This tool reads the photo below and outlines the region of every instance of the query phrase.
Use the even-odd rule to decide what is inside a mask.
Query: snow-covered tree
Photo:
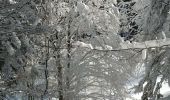
[[[168,0],[163,0],[165,1],[159,0],[138,0],[135,7],[139,13],[136,18],[140,24],[142,31],[138,37],[140,41],[154,40],[157,41],[157,39],[164,39],[161,41],[166,41],[166,39],[168,36],[167,26],[165,26],[169,21],[168,22],[170,6],[169,5],[170,1]],[[160,92],[159,94],[159,92],[163,82],[169,77],[168,70],[168,62],[169,62],[168,58],[169,58],[167,54],[168,54],[169,50],[168,51],[168,46],[163,46],[165,47],[158,46],[158,48],[148,48],[148,49],[146,53],[147,55],[145,59],[144,58],[144,63],[145,69],[146,69],[144,78],[140,81],[138,87],[137,86],[137,91],[143,91],[142,100],[146,100],[150,98],[151,100],[155,100],[159,99]],[[160,81],[157,81],[158,77],[162,77]],[[158,44],[159,44],[159,42],[155,42],[155,43],[151,45]],[[143,86],[146,82],[146,84],[143,88]]]
[[[30,76],[33,66],[32,68],[33,63],[37,58],[35,55],[36,48],[32,40],[31,39],[36,35],[34,34],[39,34],[43,32],[47,32],[48,28],[47,29],[46,25],[41,24],[41,20],[43,17],[39,15],[38,8],[37,10],[37,5],[34,1],[30,0],[1,0],[0,3],[1,8],[0,13],[0,29],[1,27],[0,36],[0,42],[2,50],[1,55],[2,55],[1,66],[1,93],[5,96],[1,98],[7,99],[16,98],[16,99],[19,97],[25,99],[27,98],[27,93],[28,95],[28,99],[30,98],[29,94],[32,94],[32,90],[30,84],[32,84],[31,80],[32,80],[31,74]]]
[[[123,93],[125,93],[124,87],[122,86],[124,81],[122,80],[116,80],[119,78],[113,75],[120,73],[124,73],[125,69],[130,69],[130,67],[123,69],[123,66],[121,66],[121,63],[113,67],[113,63],[105,63],[114,60],[115,65],[117,60],[122,58],[117,58],[120,53],[112,53],[109,55],[105,52],[101,52],[96,50],[110,50],[116,48],[120,46],[119,44],[121,41],[118,34],[119,26],[119,12],[115,5],[116,5],[116,1],[108,0],[104,1],[100,0],[85,1],[81,0],[77,1],[60,1],[53,1],[46,3],[47,9],[49,13],[48,17],[49,25],[53,28],[53,33],[49,35],[50,46],[52,46],[51,50],[54,51],[49,54],[51,59],[56,59],[56,69],[57,75],[56,79],[58,82],[58,84],[52,86],[58,85],[58,91],[55,97],[59,98],[59,100],[68,99],[70,100],[75,99],[80,100],[78,99],[96,98],[100,99],[107,98],[113,99],[122,97]],[[122,77],[126,80],[128,76],[126,72]],[[122,70],[115,70],[120,67],[122,67]],[[109,91],[102,91],[105,89],[110,89]],[[114,84],[113,80],[118,82]],[[116,55],[116,56],[111,56],[111,54]],[[92,91],[94,87],[96,90]]]
[[[154,100],[158,97],[160,88],[163,81],[168,80],[169,83],[169,55],[168,57],[169,49],[167,45],[170,45],[169,34],[169,0],[104,0],[0,0],[0,67],[1,73],[0,84],[1,98],[6,98],[11,100],[12,98],[28,100],[50,99],[69,100],[84,100],[88,99],[101,100],[116,100],[125,99],[128,94],[126,86],[129,79],[135,72],[137,67],[144,66],[146,70],[144,78],[139,83],[136,90],[143,91],[142,99],[147,98],[151,98]],[[155,81],[161,76],[162,78],[160,82]],[[143,88],[143,83],[148,83],[144,86]]]

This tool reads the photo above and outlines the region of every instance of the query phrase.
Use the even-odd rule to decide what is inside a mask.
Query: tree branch
[[[161,47],[170,45],[170,38],[165,39],[167,40],[163,39],[157,40],[152,40],[143,42],[139,42],[127,43],[129,42],[120,43],[120,47],[119,47],[116,49],[109,49],[111,50],[103,49],[95,49],[95,48],[92,50],[103,51],[119,51],[124,50],[137,49],[141,49],[156,48],[160,48]]]

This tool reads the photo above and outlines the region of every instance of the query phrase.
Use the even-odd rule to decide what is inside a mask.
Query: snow
[[[145,60],[147,56],[147,49],[143,49],[145,50],[142,50],[142,59]]]
[[[160,90],[160,93],[163,94],[163,97],[166,97],[170,95],[170,88],[167,82],[163,82],[162,87]]]
[[[96,46],[95,49],[99,50],[103,50],[102,47],[98,46]]]
[[[112,46],[107,45],[105,45],[105,49],[110,50],[114,49],[111,47]]]
[[[7,41],[6,45],[7,51],[11,56],[14,55],[15,51],[15,50],[11,45],[9,41]]]
[[[17,2],[13,0],[9,0],[10,4],[14,4],[17,3]]]
[[[166,35],[164,31],[162,31],[162,33],[164,41],[166,40]]]
[[[163,98],[165,98],[169,96],[170,96],[170,85],[169,87],[168,82],[164,81],[162,84],[162,89],[161,87],[160,92],[163,96]],[[141,100],[142,92],[139,93],[134,94],[136,93],[134,93],[130,94],[131,97],[125,99],[128,100]],[[135,81],[134,79],[133,82],[130,83],[134,85],[136,84],[140,81],[139,80],[137,77]],[[160,81],[162,77],[163,76],[160,76],[157,78],[157,82],[161,82]],[[147,84],[145,83],[143,86],[144,86]],[[133,86],[130,86],[128,83],[129,87],[131,87]]]
[[[117,0],[113,0],[113,3],[116,4],[117,4]]]
[[[143,42],[136,42],[132,43],[126,42],[120,43],[121,48],[119,49],[129,49],[134,48],[132,49],[136,48],[140,49],[153,48],[157,47],[166,46],[170,44],[170,38],[165,38],[167,39],[152,40]]]
[[[17,47],[18,50],[21,46],[21,42],[17,36],[15,32],[13,32],[12,35],[12,39],[11,39],[13,44]]]
[[[128,80],[131,82],[127,83],[127,89],[131,92],[129,93],[130,97],[128,98],[125,99],[127,100],[141,100],[142,92],[138,93],[134,93],[134,91],[133,87],[137,85],[138,85],[139,82],[142,78],[145,71],[144,65],[142,64],[141,66],[141,63],[138,63],[137,68],[134,72],[134,76],[130,79]],[[147,85],[146,84],[146,81],[145,84],[143,86]]]
[[[56,98],[52,97],[52,100],[59,100]]]
[[[77,41],[73,43],[73,46],[83,47],[86,48],[93,49],[93,46],[90,44],[85,43],[83,42]]]

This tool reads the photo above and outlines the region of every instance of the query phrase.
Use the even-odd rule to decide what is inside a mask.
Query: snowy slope
[[[170,87],[167,82],[163,82],[162,87],[160,90],[160,92],[163,96],[164,97],[158,100],[170,100]],[[136,78],[132,78],[135,80],[131,81],[131,84],[127,84],[127,86],[129,89],[129,91],[132,87],[133,88],[133,86],[137,85],[139,81],[142,77],[143,69],[139,70],[141,71],[137,77]],[[135,93],[137,94],[133,93],[133,89],[132,92],[130,92],[130,96],[132,96],[126,99],[127,100],[141,100],[142,92],[140,93]],[[157,80],[157,82],[159,82],[161,78],[162,77],[158,77]]]

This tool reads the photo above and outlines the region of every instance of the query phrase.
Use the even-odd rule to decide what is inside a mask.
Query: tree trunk
[[[71,55],[71,39],[70,28],[71,20],[69,20],[68,30],[67,35],[67,60],[68,58],[67,62],[68,60],[67,65],[67,71],[66,82],[66,86],[67,88],[66,91],[67,89],[66,94],[67,92],[66,96],[66,100],[71,100],[70,95],[70,69]]]
[[[57,51],[56,50],[57,54],[56,59],[56,63],[58,74],[57,72],[58,86],[58,96],[59,100],[64,100],[63,87],[63,68],[61,64],[61,53],[60,55],[61,50],[57,48],[60,48],[61,42],[60,38],[59,37],[57,32],[56,34],[57,46],[55,46]]]
[[[57,57],[57,62],[56,62],[58,70],[58,90],[59,100],[64,100],[63,97],[63,84],[62,80],[63,80],[62,74],[62,70],[63,70],[61,65],[60,58],[60,54],[58,54]]]
[[[46,94],[47,96],[48,88],[48,82],[49,84],[48,79],[48,66],[49,52],[49,41],[45,35],[45,40],[46,50],[46,54],[45,67],[45,72],[44,70],[45,76],[45,88],[44,92],[42,96],[43,99]]]

